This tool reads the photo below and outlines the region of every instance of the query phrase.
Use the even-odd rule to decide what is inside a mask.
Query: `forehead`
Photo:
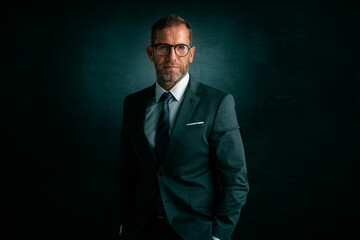
[[[183,24],[176,26],[166,27],[160,30],[157,30],[156,33],[155,44],[158,43],[179,44],[181,43],[186,44],[190,44],[190,33],[189,31],[184,24]]]

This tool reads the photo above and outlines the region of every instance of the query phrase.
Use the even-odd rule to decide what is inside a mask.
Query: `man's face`
[[[171,48],[168,54],[164,56],[157,55],[156,49],[151,46],[147,46],[147,50],[150,60],[154,62],[158,82],[162,87],[166,86],[166,88],[172,87],[180,80],[184,77],[188,70],[190,64],[193,60],[194,50],[195,52],[195,47],[192,47],[187,55],[183,57],[180,57],[176,55],[174,48]],[[155,44],[160,43],[165,43],[170,45],[183,44],[191,45],[189,35],[189,31],[185,25],[181,24],[182,25],[167,27],[156,32]]]

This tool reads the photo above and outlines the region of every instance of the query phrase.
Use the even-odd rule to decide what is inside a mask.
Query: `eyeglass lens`
[[[179,56],[183,56],[187,55],[189,50],[188,46],[181,44],[175,46],[175,53]],[[169,52],[172,46],[171,45],[163,44],[159,44],[157,47],[157,53],[160,55],[167,55]]]

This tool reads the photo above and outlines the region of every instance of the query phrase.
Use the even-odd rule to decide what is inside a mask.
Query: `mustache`
[[[162,65],[169,66],[175,66],[180,67],[180,65],[174,62],[167,62]]]

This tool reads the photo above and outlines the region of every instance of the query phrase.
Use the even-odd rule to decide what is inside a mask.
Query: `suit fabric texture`
[[[121,145],[120,188],[120,221],[123,226],[123,240],[131,239],[137,234],[154,213],[157,197],[160,192],[168,221],[173,229],[185,240],[198,240],[211,239],[215,236],[222,240],[229,240],[240,215],[241,209],[245,202],[249,188],[247,174],[244,151],[236,115],[234,100],[232,95],[198,82],[191,77],[174,124],[166,151],[162,160],[157,159],[153,150],[150,145],[144,132],[144,122],[147,104],[155,95],[155,85],[125,97],[124,105],[123,124]]]

